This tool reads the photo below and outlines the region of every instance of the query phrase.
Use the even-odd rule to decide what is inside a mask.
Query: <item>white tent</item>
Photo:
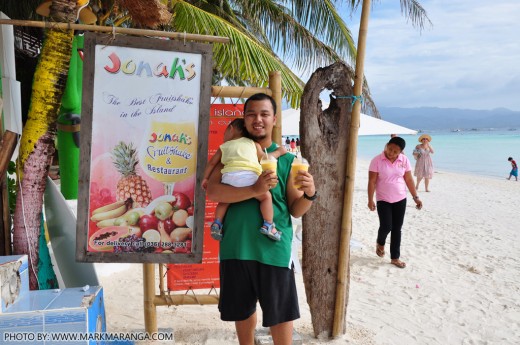
[[[417,131],[404,127],[382,120],[364,114],[360,114],[360,126],[358,135],[382,135],[399,134],[397,135],[409,134],[416,135]],[[282,111],[282,136],[292,135],[297,136],[299,135],[299,131],[300,109],[288,109]]]

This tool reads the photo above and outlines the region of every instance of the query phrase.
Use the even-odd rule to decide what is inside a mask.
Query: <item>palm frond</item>
[[[291,1],[285,0],[292,5],[292,12],[296,20],[306,27],[317,37],[332,48],[336,52],[343,57],[343,60],[351,62],[355,60],[356,50],[354,40],[350,31],[336,9],[335,1],[327,0],[295,0]]]
[[[247,17],[249,23],[257,23],[254,28],[249,25],[248,29],[254,32],[255,27],[263,27],[275,51],[279,51],[285,61],[294,61],[297,68],[303,71],[313,70],[318,67],[340,60],[352,62],[355,60],[355,48],[353,39],[348,29],[331,2],[327,0],[295,1],[282,1],[282,3],[294,3],[291,8],[284,7],[279,1],[265,0],[243,0],[235,2],[242,6],[242,11]]]
[[[420,30],[424,29],[426,22],[431,26],[433,25],[429,18],[428,18],[425,10],[420,4],[417,0],[400,0],[401,12],[408,19],[410,19],[413,26],[419,28]]]
[[[175,1],[173,24],[177,31],[183,31],[200,34],[230,37],[231,44],[214,44],[214,62],[223,76],[228,77],[232,80],[244,80],[248,85],[267,86],[270,71],[281,71],[282,87],[283,96],[288,99],[292,106],[298,107],[303,87],[303,83],[273,52],[269,50],[260,42],[253,37],[242,32],[223,19],[202,10],[184,1]]]
[[[411,21],[413,27],[419,28],[420,32],[424,29],[426,25],[433,26],[433,24],[428,17],[426,11],[417,0],[400,0],[400,4],[401,12],[405,17],[406,19]],[[351,0],[349,5],[351,9],[352,13],[358,9],[363,0]],[[381,0],[375,0],[373,4],[374,6],[376,2],[381,2]]]

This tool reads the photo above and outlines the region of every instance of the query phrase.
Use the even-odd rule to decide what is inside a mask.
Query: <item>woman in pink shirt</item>
[[[384,257],[385,253],[385,245],[388,234],[391,233],[390,255],[392,264],[400,268],[406,267],[406,264],[400,260],[401,227],[402,227],[406,208],[407,188],[412,195],[417,209],[422,209],[422,203],[417,194],[413,178],[411,172],[411,166],[407,157],[402,153],[406,144],[405,140],[399,137],[392,137],[386,146],[383,153],[373,158],[369,167],[368,196],[368,208],[372,211],[376,210],[376,203],[374,203],[374,191],[376,194],[377,208],[380,224],[377,240],[376,249],[376,254],[380,257]]]

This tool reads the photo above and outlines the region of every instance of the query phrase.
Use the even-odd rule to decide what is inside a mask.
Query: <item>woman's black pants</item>
[[[406,207],[406,197],[402,200],[394,203],[390,203],[383,201],[377,201],[377,208],[380,224],[378,234],[377,243],[382,246],[385,245],[388,234],[391,233],[391,240],[390,249],[391,259],[399,259],[400,257],[401,229],[403,224]]]

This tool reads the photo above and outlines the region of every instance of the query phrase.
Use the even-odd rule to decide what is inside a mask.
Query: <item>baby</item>
[[[202,183],[202,187],[206,190],[209,177],[217,164],[220,162],[225,166],[222,170],[222,183],[237,187],[251,186],[257,181],[258,177],[262,172],[262,168],[259,161],[265,154],[259,144],[248,138],[243,119],[239,118],[232,121],[228,126],[224,134],[224,142],[209,161],[205,169]],[[259,231],[274,241],[280,241],[282,233],[276,230],[273,220],[274,214],[272,202],[272,197],[269,191],[255,198],[260,202],[260,209],[264,222]],[[211,226],[211,236],[216,240],[221,240],[223,236],[222,227],[222,222],[229,204],[225,203],[219,203],[216,208],[215,215],[215,219]],[[277,158],[287,152],[285,148],[280,147],[269,155]]]

